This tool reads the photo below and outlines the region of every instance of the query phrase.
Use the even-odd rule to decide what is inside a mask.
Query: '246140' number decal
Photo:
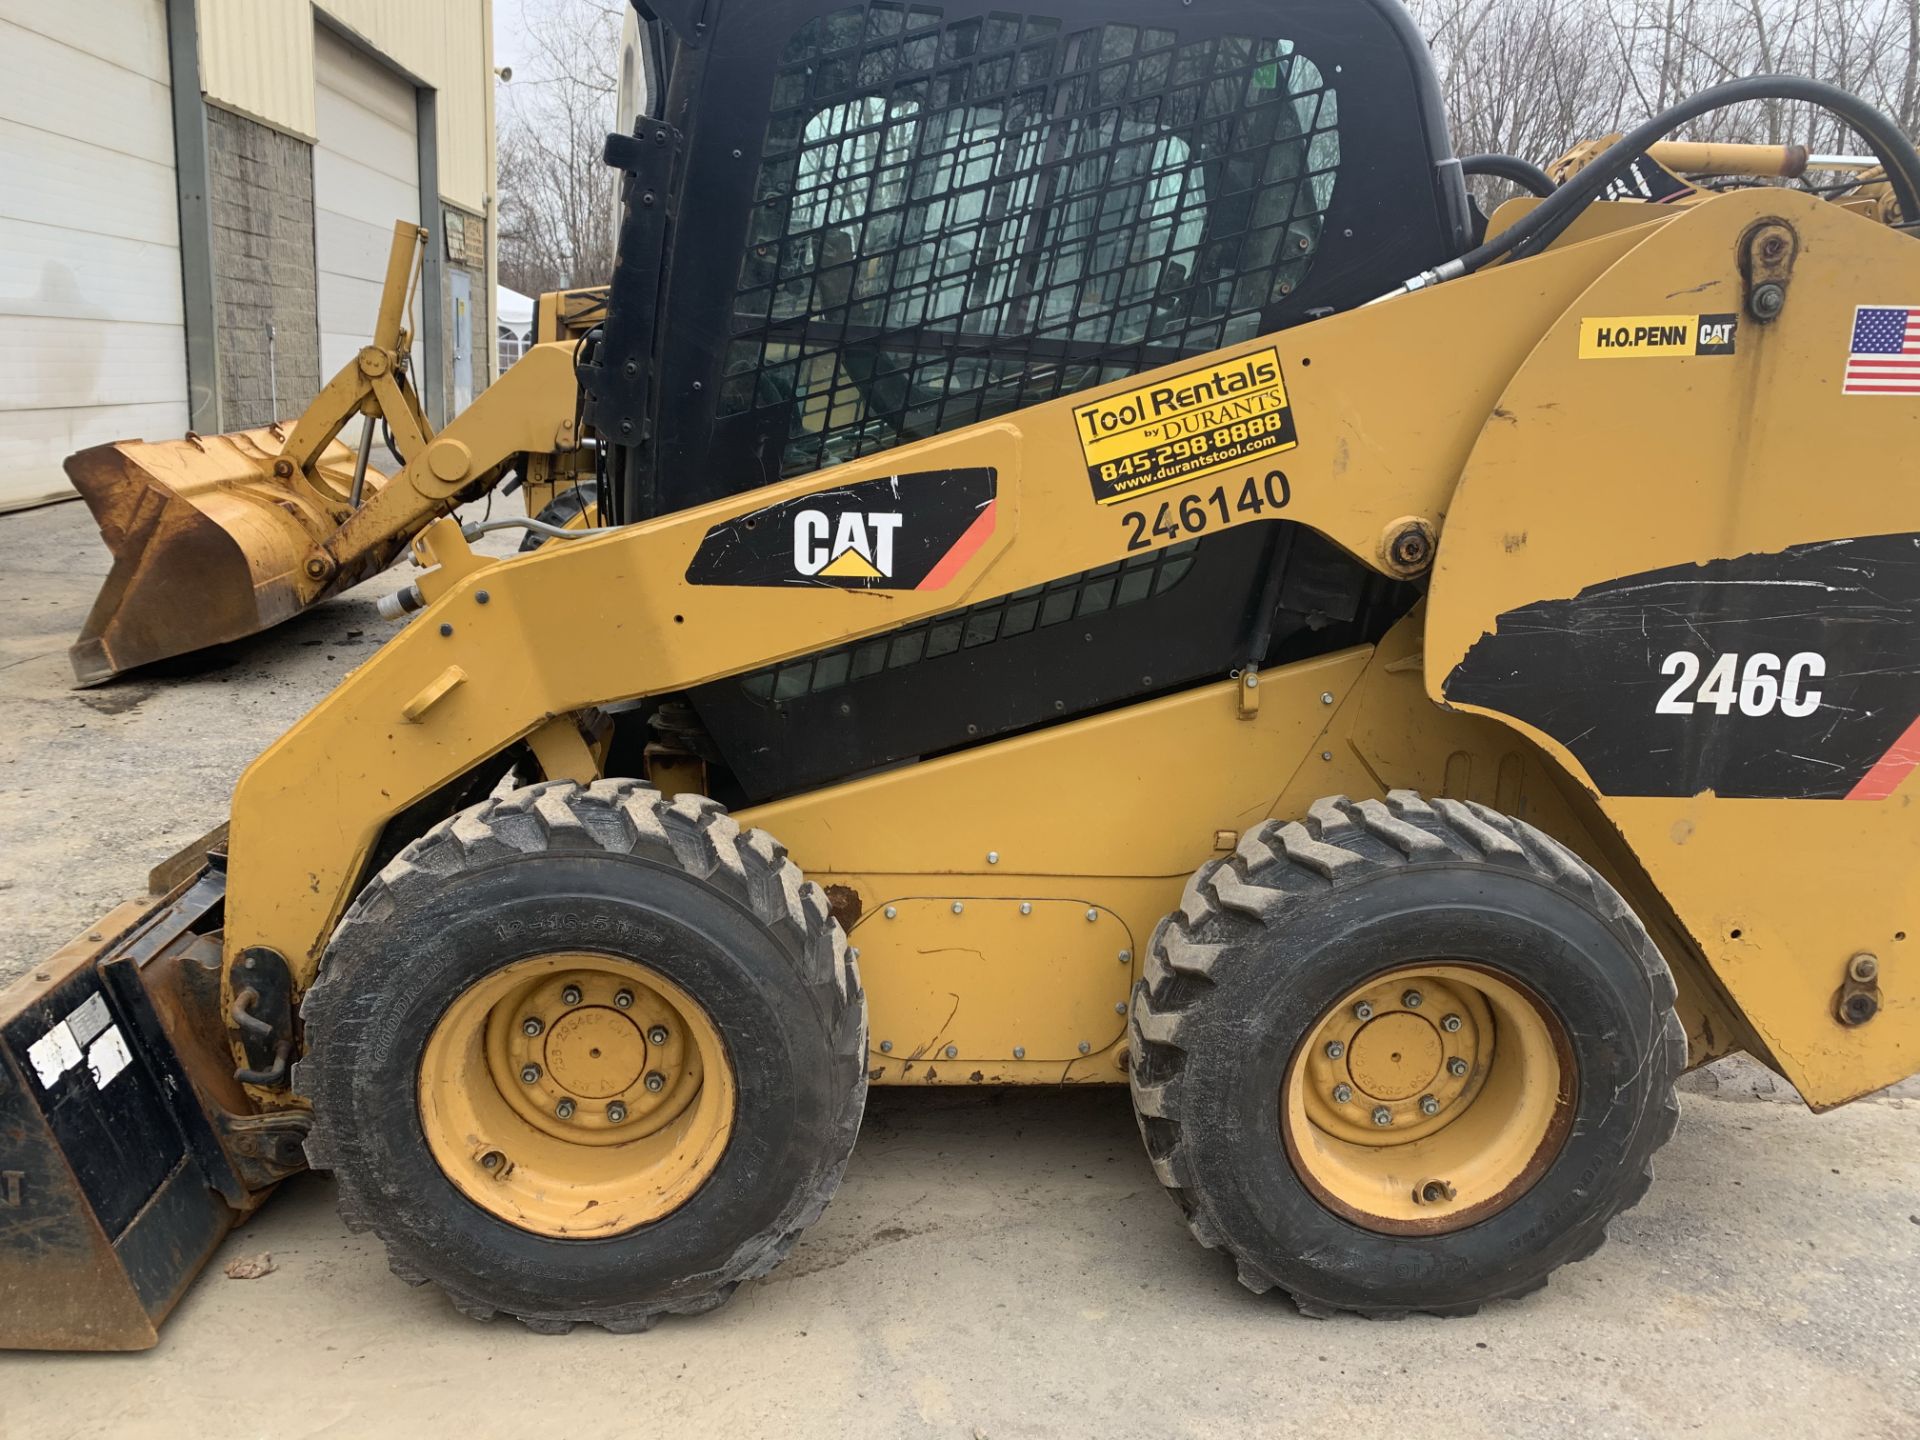
[[[1119,517],[1128,533],[1126,548],[1129,552],[1150,549],[1156,538],[1171,542],[1188,535],[1199,535],[1215,524],[1228,525],[1237,517],[1258,516],[1266,509],[1282,510],[1291,502],[1290,482],[1284,472],[1274,469],[1263,478],[1248,476],[1236,493],[1227,485],[1216,486],[1210,494],[1190,493],[1177,502],[1161,501],[1149,527],[1149,514],[1143,510],[1126,510]]]
[[[1747,655],[1743,664],[1738,653],[1720,654],[1702,676],[1703,661],[1689,650],[1670,653],[1660,666],[1662,675],[1676,677],[1655,706],[1657,714],[1693,715],[1697,706],[1711,706],[1717,715],[1730,715],[1736,706],[1742,715],[1763,716],[1776,712],[1799,719],[1811,715],[1820,707],[1821,690],[1808,688],[1808,681],[1826,675],[1826,659],[1816,652],[1798,652],[1783,660],[1777,655],[1760,651]]]

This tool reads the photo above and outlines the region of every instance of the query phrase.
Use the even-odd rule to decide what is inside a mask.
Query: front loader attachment
[[[268,1195],[277,1180],[301,1167],[305,1113],[255,1116],[237,1079],[222,1025],[219,936],[226,884],[217,856],[165,897],[122,905],[0,994],[0,1348],[134,1351],[156,1344],[157,1328],[230,1228]]]
[[[124,670],[258,633],[371,574],[390,560],[398,545],[336,570],[318,589],[306,583],[305,562],[338,526],[324,494],[273,473],[286,433],[279,427],[167,442],[121,442],[80,451],[66,461],[67,474],[89,507],[115,562],[70,654],[76,677],[84,685],[99,683]],[[355,454],[336,440],[327,445],[318,464],[321,482],[344,497],[351,493]],[[376,489],[385,477],[369,472],[366,480]]]
[[[384,569],[423,525],[459,501],[457,488],[417,505],[379,507],[389,477],[369,465],[373,431],[384,425],[398,454],[412,462],[434,439],[409,376],[411,335],[404,321],[426,232],[404,221],[395,227],[383,293],[372,339],[289,425],[163,442],[126,441],[85,450],[67,459],[66,471],[94,515],[115,562],[70,656],[80,684],[96,684],[128,669],[260,632]],[[357,453],[338,438],[356,418]]]

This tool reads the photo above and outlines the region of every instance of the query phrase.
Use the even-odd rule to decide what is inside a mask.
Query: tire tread
[[[781,1262],[839,1188],[860,1124],[867,1089],[865,1000],[856,965],[820,886],[804,878],[778,841],[758,829],[742,830],[722,806],[703,796],[664,797],[639,780],[603,779],[584,787],[573,781],[542,782],[484,802],[440,822],[404,849],[365,886],[334,931],[334,946],[357,930],[380,927],[412,900],[425,900],[450,879],[493,860],[550,851],[583,850],[635,855],[679,869],[739,902],[781,940],[780,948],[833,1017],[835,1064],[848,1074],[849,1085],[828,1152],[837,1157],[787,1209],[780,1223],[742,1247],[705,1290],[663,1302],[596,1308],[592,1313],[538,1312],[514,1315],[537,1333],[561,1333],[585,1321],[622,1335],[644,1331],[665,1314],[699,1314],[727,1301],[741,1281],[765,1275]],[[316,1102],[314,1123],[304,1148],[311,1168],[335,1171],[340,1189],[339,1211],[350,1230],[376,1232],[387,1247],[390,1266],[412,1285],[430,1280],[377,1217],[389,1212],[342,1160],[355,1150],[350,1136],[339,1133],[333,1107]],[[319,1101],[344,1080],[326,1066],[325,1037],[363,993],[357,976],[325,963],[299,1006],[310,1049],[293,1069],[296,1090]],[[484,1300],[435,1280],[461,1312],[484,1321],[501,1312]]]
[[[1526,871],[1596,910],[1626,942],[1655,1002],[1652,1049],[1663,1077],[1647,1098],[1658,1114],[1643,1129],[1636,1178],[1572,1260],[1585,1259],[1603,1244],[1610,1221],[1642,1199],[1653,1179],[1652,1154],[1672,1136],[1679,1117],[1672,1083],[1685,1067],[1685,1032],[1673,1007],[1678,988],[1656,946],[1620,895],[1572,850],[1524,822],[1478,803],[1443,799],[1427,802],[1412,791],[1394,790],[1382,801],[1326,797],[1309,807],[1305,821],[1266,822],[1245,834],[1231,857],[1206,863],[1191,878],[1179,908],[1158,926],[1130,1007],[1129,1079],[1138,1121],[1154,1171],[1203,1245],[1230,1253],[1242,1284],[1259,1293],[1283,1285],[1252,1256],[1237,1251],[1193,1184],[1193,1169],[1186,1156],[1180,1080],[1187,1056],[1181,1041],[1184,1019],[1208,1001],[1213,985],[1194,982],[1212,973],[1236,940],[1285,918],[1305,897],[1365,881],[1387,870],[1436,861],[1461,860]],[[1295,1288],[1288,1292],[1301,1313],[1316,1316],[1345,1312],[1376,1319],[1401,1318],[1406,1308],[1351,1306]],[[1521,1273],[1485,1301],[1517,1299],[1546,1285],[1546,1274]],[[1472,1314],[1483,1302],[1422,1307],[1422,1314]]]

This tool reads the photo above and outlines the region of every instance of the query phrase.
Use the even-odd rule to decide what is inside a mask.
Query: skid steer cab
[[[1920,397],[1903,368],[1920,311],[1920,157],[1880,113],[1830,86],[1772,76],[1716,87],[1544,175],[1514,157],[1453,157],[1422,44],[1391,4],[1111,1],[1098,5],[648,3],[662,108],[607,145],[625,198],[617,268],[579,337],[537,345],[346,521],[405,504],[417,566],[399,633],[247,769],[221,832],[5,995],[0,1295],[10,1345],[142,1346],[223,1231],[302,1164],[333,1172],[346,1222],[378,1233],[402,1279],[437,1286],[465,1314],[632,1331],[711,1308],[778,1264],[833,1197],[872,1085],[1126,1084],[1151,1167],[1201,1242],[1308,1314],[1456,1314],[1539,1287],[1646,1191],[1686,1065],[1745,1049],[1827,1109],[1919,1070],[1920,496],[1883,463],[1912,444]],[[1713,187],[1720,168],[1785,174],[1786,151],[1687,157],[1658,147],[1698,116],[1756,98],[1815,102],[1859,133],[1853,188]],[[515,472],[552,503],[569,475],[594,487],[531,555],[491,561],[431,501]],[[1478,221],[1462,180],[1471,164],[1544,190]]]

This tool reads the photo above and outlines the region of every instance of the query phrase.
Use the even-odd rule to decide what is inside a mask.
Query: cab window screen
[[[965,424],[1260,333],[1262,311],[1305,284],[1340,162],[1336,94],[1315,62],[1278,36],[1222,36],[1179,45],[1173,30],[1113,24],[1072,29],[1045,15],[1000,15],[947,23],[940,8],[874,0],[810,20],[787,44],[775,86],[718,410],[723,417],[771,407],[786,413],[782,474],[796,474]]]

